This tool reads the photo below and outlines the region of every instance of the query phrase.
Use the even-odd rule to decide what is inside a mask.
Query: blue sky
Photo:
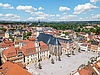
[[[0,20],[7,21],[39,21],[37,20],[46,21],[82,21],[80,20],[85,21],[100,21],[100,0],[0,0]]]

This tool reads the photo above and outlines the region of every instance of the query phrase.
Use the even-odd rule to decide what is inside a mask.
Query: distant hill
[[[47,24],[45,23],[49,24],[47,23],[52,24],[57,24],[55,23],[59,24],[57,23],[66,24],[92,24],[90,25],[95,24],[100,24],[100,21],[64,21],[58,22],[54,21],[50,22],[45,22],[41,21],[42,24]],[[12,24],[25,24],[34,23],[32,24],[36,23],[38,22],[33,22],[27,21],[29,22],[22,22],[24,21],[20,22],[10,21],[0,21],[0,24],[5,24],[3,25]]]

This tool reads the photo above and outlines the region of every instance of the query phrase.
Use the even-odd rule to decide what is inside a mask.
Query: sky
[[[37,20],[44,21],[100,21],[100,0],[0,0],[0,21],[39,21]]]

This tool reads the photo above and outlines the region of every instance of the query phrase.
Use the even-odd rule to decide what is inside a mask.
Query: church
[[[37,37],[38,41],[42,41],[47,44],[49,48],[50,54],[57,56],[60,56],[62,54],[62,50],[61,45],[57,38],[51,35],[43,33],[39,33],[39,36]]]
[[[42,41],[48,45],[50,54],[52,55],[59,56],[62,54],[62,48],[60,43],[57,38],[52,35],[43,33],[42,30],[40,32],[39,29],[36,30],[38,30],[37,33],[37,39],[38,41]],[[39,28],[43,28],[40,24],[40,23],[39,21],[38,26]]]

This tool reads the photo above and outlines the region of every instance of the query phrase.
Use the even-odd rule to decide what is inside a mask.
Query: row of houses
[[[94,40],[92,41],[90,42],[92,43],[85,42],[87,41],[83,42],[78,42],[78,45],[82,51],[89,51],[97,53],[100,53],[100,42]]]
[[[34,41],[27,40],[23,41],[18,41],[17,43],[17,40],[15,46],[9,46],[9,48],[3,50],[2,55],[1,53],[2,56],[2,60],[4,64],[6,61],[19,62],[20,62],[26,65],[30,63],[31,63],[43,60],[47,58],[49,58],[49,51],[48,47],[44,42],[40,41]]]
[[[72,75],[100,75],[100,60],[97,61],[93,64],[89,64],[79,70],[75,73]]]

